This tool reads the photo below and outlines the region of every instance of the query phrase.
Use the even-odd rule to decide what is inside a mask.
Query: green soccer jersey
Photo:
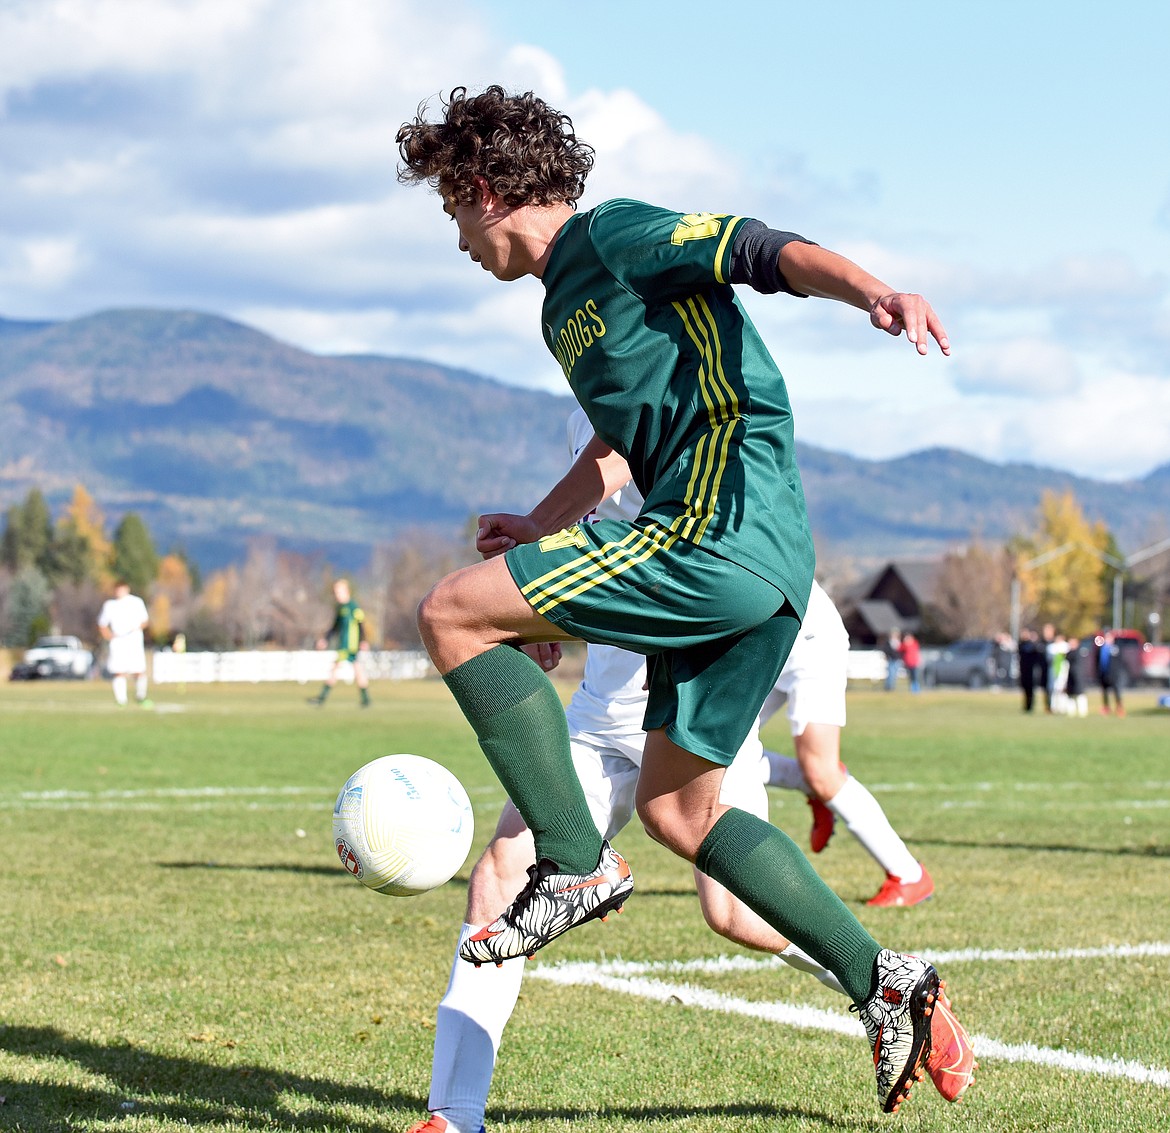
[[[543,319],[546,340],[599,437],[627,459],[634,480],[646,501],[641,515],[671,534],[735,561],[781,589],[803,615],[813,575],[814,553],[801,483],[795,463],[792,415],[783,378],[727,280],[735,231],[748,218],[708,214],[681,214],[629,200],[614,200],[571,218],[560,232],[545,269]]]
[[[338,605],[334,622],[329,632],[331,634],[336,632],[338,641],[338,651],[350,654],[356,654],[363,638],[364,613],[356,601],[352,600]]]

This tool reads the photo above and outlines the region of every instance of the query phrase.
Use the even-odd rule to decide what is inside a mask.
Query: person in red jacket
[[[902,663],[909,677],[911,693],[916,693],[920,692],[919,673],[921,662],[921,647],[916,637],[911,632],[903,633],[899,651]]]

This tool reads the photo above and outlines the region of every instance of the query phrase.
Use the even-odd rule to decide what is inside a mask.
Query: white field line
[[[190,788],[168,788],[92,791],[66,789],[16,792],[8,795],[0,793],[0,810],[160,810],[166,806],[171,809],[210,810],[219,802],[245,806],[251,809],[286,809],[294,805],[316,809],[332,809],[334,794],[332,790],[305,786],[279,786],[227,787],[205,786]],[[490,788],[470,791],[473,796],[489,793],[494,797],[499,791]],[[307,796],[311,797],[305,804],[292,801]]]
[[[855,1017],[805,1006],[775,1002],[752,1001],[694,986],[638,977],[611,974],[615,969],[628,970],[638,965],[615,963],[606,964],[568,963],[550,966],[533,964],[528,971],[536,978],[566,986],[594,986],[659,1002],[676,1002],[684,1006],[761,1019],[793,1027],[864,1037],[864,1029]],[[971,1035],[979,1058],[1041,1065],[1098,1076],[1125,1079],[1139,1083],[1170,1089],[1170,1071],[1117,1057],[1105,1058],[1039,1046],[1029,1043],[1015,1044],[980,1035]],[[1166,950],[1156,954],[1170,954],[1170,947],[1160,946]]]

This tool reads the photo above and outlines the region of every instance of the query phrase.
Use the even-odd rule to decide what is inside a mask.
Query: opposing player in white
[[[415,1124],[408,1133],[479,1133],[483,1128],[485,1108],[503,1030],[514,1009],[523,977],[524,957],[475,967],[458,956],[463,941],[498,915],[524,883],[525,871],[536,862],[533,838],[510,801],[502,811],[495,834],[471,873],[465,922],[457,941],[448,987],[437,1012],[428,1119]],[[644,657],[610,646],[588,646],[584,676],[566,709],[574,765],[598,829],[608,840],[624,827],[632,816],[645,736],[641,728],[646,700]],[[836,977],[791,943],[714,881],[697,870],[693,871],[704,918],[716,932],[746,947],[777,954],[792,966],[811,973],[832,989],[845,994]],[[975,1065],[969,1038],[951,1011],[944,991],[932,1016],[932,1052],[926,1068],[942,1095],[957,1101],[972,1081]],[[767,819],[768,801],[761,774],[762,748],[757,733],[750,738],[723,777],[720,800]],[[631,484],[598,507],[597,517],[635,515],[642,501]],[[574,457],[592,436],[592,428],[580,409],[570,417],[569,430]],[[555,665],[559,646],[533,646],[546,669]]]
[[[828,843],[838,816],[887,875],[877,894],[866,903],[872,906],[909,906],[931,898],[935,888],[929,873],[908,849],[869,790],[850,774],[840,760],[841,730],[846,721],[848,635],[838,611],[824,590],[814,582],[805,619],[775,688],[762,707],[758,725],[762,726],[782,707],[786,707],[794,744],[795,758],[762,749],[758,727],[745,743],[745,749],[756,746],[762,755],[764,780],[770,785],[804,792],[814,813],[810,841],[813,852],[820,853]]]
[[[128,677],[134,676],[137,703],[144,708],[154,707],[148,696],[144,632],[149,623],[147,608],[141,598],[131,593],[129,584],[119,579],[115,585],[114,596],[103,603],[97,622],[100,634],[108,643],[108,655],[107,668],[112,678],[112,687],[116,703],[124,708],[128,701]]]

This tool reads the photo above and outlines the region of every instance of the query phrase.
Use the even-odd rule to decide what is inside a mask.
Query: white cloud
[[[1140,269],[1133,257],[1092,251],[1039,264],[1022,255],[995,270],[883,199],[880,173],[829,171],[807,154],[777,152],[762,169],[709,137],[673,128],[657,105],[631,88],[573,88],[559,59],[541,48],[505,40],[491,30],[482,4],[456,0],[440,7],[393,0],[46,0],[0,1],[0,315],[59,318],[119,304],[194,307],[231,314],[310,350],[414,355],[561,393],[564,383],[539,338],[539,284],[498,285],[457,252],[455,235],[431,193],[396,185],[394,134],[419,106],[460,84],[532,89],[572,115],[578,132],[598,151],[585,206],[611,195],[635,196],[683,209],[735,209],[824,240],[897,287],[919,291],[931,298],[954,342],[954,359],[923,358],[872,330],[862,312],[814,300],[751,296],[746,301],[789,381],[802,435],[813,442],[870,456],[889,456],[932,445],[955,445],[994,460],[1026,459],[1109,476],[1135,475],[1165,460],[1170,448],[1170,286],[1165,275]]]
[[[1074,352],[1054,341],[1035,338],[1023,338],[1000,342],[977,343],[957,359],[957,387],[960,391],[975,394],[1002,394],[1033,398],[1063,397],[1077,393],[1082,383],[1081,370]]]

